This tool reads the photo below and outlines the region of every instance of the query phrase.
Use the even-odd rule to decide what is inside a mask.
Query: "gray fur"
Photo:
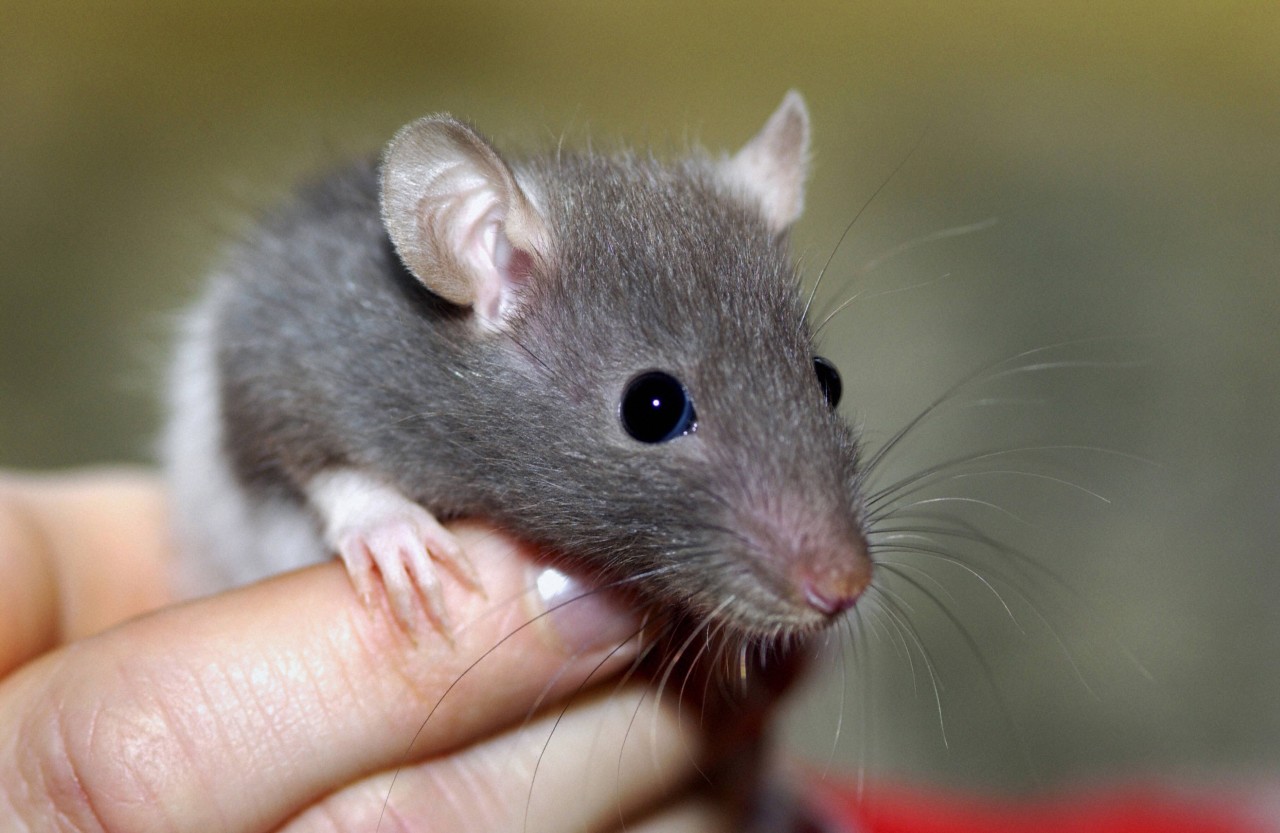
[[[220,570],[225,584],[295,564],[268,531],[297,527],[306,516],[303,487],[316,474],[336,465],[377,473],[441,518],[482,515],[608,579],[659,570],[635,588],[646,600],[704,616],[731,599],[719,615],[743,632],[778,633],[817,625],[787,575],[805,558],[827,571],[866,569],[865,561],[856,438],[822,398],[787,244],[748,196],[725,180],[715,162],[698,156],[668,164],[638,153],[607,156],[557,153],[511,166],[542,212],[554,256],[538,265],[505,331],[484,331],[468,312],[428,293],[400,263],[379,220],[377,165],[363,162],[304,190],[232,253],[200,308],[179,361],[175,417],[167,444],[183,526],[205,562],[229,558],[252,566]],[[696,432],[662,445],[642,445],[626,435],[617,416],[623,387],[637,372],[663,369],[685,382],[699,417]],[[295,538],[314,560],[324,557],[313,529]]]

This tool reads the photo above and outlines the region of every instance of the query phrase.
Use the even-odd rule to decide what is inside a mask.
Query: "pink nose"
[[[805,599],[812,608],[827,616],[835,616],[853,607],[860,593],[852,592],[841,592],[826,588],[820,588],[807,581],[804,588]]]
[[[871,583],[873,566],[867,555],[865,542],[858,540],[851,546],[819,550],[820,556],[807,564],[798,565],[792,573],[794,585],[799,591],[808,607],[825,617],[832,618],[852,608]]]

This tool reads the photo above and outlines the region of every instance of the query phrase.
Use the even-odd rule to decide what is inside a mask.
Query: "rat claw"
[[[338,544],[338,553],[346,568],[349,577],[362,604],[367,610],[373,607],[375,596],[373,573],[374,564],[369,551],[358,536],[348,535]]]
[[[478,572],[471,561],[459,545],[456,556],[451,557],[449,563],[457,575],[470,590],[477,593],[484,599],[489,599],[483,586]]]
[[[416,527],[420,541],[432,558],[444,564],[465,584],[472,590],[484,594],[479,575],[456,537],[439,523],[434,517],[424,511],[424,516],[417,519]]]
[[[421,618],[417,611],[413,578],[395,551],[382,550],[375,552],[374,557],[382,576],[382,580],[393,615],[403,628],[410,633],[414,633],[416,621]]]
[[[440,583],[437,576],[433,575],[426,579],[421,576],[417,577],[418,586],[424,598],[427,617],[429,618],[441,634],[452,641],[452,624],[448,616]]]
[[[403,561],[425,602],[426,614],[438,630],[448,637],[453,627],[447,615],[442,586],[436,565],[432,560],[430,553],[417,536],[409,536],[404,542],[400,551]]]

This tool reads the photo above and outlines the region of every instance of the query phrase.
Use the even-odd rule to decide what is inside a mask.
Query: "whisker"
[[[895,553],[902,554],[910,551],[903,547],[873,546],[869,550],[878,556],[872,560],[874,565],[896,575],[898,570],[906,569],[918,573],[921,579],[925,580],[954,603],[959,604],[959,600],[939,581],[926,570],[917,566],[906,564],[884,558],[879,554],[886,553]]]
[[[691,644],[706,627],[714,620],[718,618],[720,613],[735,601],[736,597],[730,596],[714,609],[707,616],[686,638],[674,654],[669,655],[664,662],[665,667],[660,676],[655,690],[655,698],[660,700],[663,696],[671,675],[678,665]],[[624,749],[633,725],[629,725],[623,739],[622,745]],[[621,785],[621,756],[620,754],[618,778]],[[652,741],[652,748],[657,749],[656,735]],[[656,731],[656,726],[651,728]]]
[[[862,292],[857,292],[839,305],[830,313],[821,322],[814,330],[815,337],[841,312],[847,308],[855,301],[861,298],[865,301],[884,296],[913,290],[930,286],[950,277],[952,273],[946,272],[930,280],[907,286],[883,290],[863,296]]]
[[[1092,367],[1118,369],[1145,365],[1145,362],[1118,363],[1073,361],[1059,362],[1045,362],[1018,366],[1010,369],[1002,369],[1008,364],[1059,349],[1122,340],[1135,340],[1135,336],[1100,336],[1091,338],[1068,340],[1027,350],[1004,358],[978,369],[949,388],[900,429],[874,454],[864,467],[864,471],[873,471],[887,453],[891,450],[906,436],[962,390],[973,384],[991,381],[1008,375],[1078,367]]]
[[[919,676],[917,672],[911,647],[898,622],[888,615],[887,611],[880,610],[884,619],[888,621],[887,625],[881,624],[890,645],[897,656],[904,657],[907,663],[912,685],[912,696],[919,698]]]
[[[625,748],[645,700],[653,693],[656,699],[661,699],[661,692],[654,693],[647,685],[643,691],[629,720],[620,745],[615,775],[615,793],[618,797],[617,802],[618,821],[622,829],[626,828],[625,812],[621,802],[623,778],[622,766]]]
[[[877,198],[894,179],[916,152],[927,134],[927,129],[919,135],[913,144],[895,167],[857,211],[854,217],[845,228],[820,271],[803,309],[801,317],[802,327],[807,318],[809,310],[824,277],[836,254],[850,232],[867,209],[874,203]]]
[[[940,692],[944,688],[936,672],[936,664],[927,648],[906,616],[906,610],[910,608],[901,597],[886,588],[873,585],[868,590],[877,592],[882,596],[883,608],[890,618],[898,624],[904,635],[909,637],[921,654],[932,685],[939,721],[941,735],[945,748],[950,748],[945,722]]]
[[[846,691],[849,672],[844,651],[840,650],[838,654],[840,659],[840,676],[839,707],[836,713],[836,726],[828,756],[822,771],[822,778],[825,780],[833,764],[842,733],[846,704]],[[849,622],[846,618],[842,623],[847,627]]]
[[[1039,609],[1032,599],[1015,584],[1009,582],[1009,588],[1019,597],[1046,628],[1059,646],[1078,681],[1088,694],[1096,699],[1100,699],[1084,676],[1075,656],[1066,643],[1061,633]],[[979,573],[961,559],[942,551],[936,551],[921,547],[894,547],[890,551],[940,560],[954,565],[968,572],[988,587],[999,600],[1006,612],[1022,634],[1026,635],[1025,630],[1014,616],[1008,605],[993,585]],[[883,564],[884,568],[892,572],[894,567],[901,568],[910,567],[905,564]]]
[[[857,796],[863,798],[867,765],[874,742],[874,724],[872,720],[874,694],[868,675],[863,675],[861,690],[862,696],[859,701],[860,720],[862,729],[859,747],[859,762],[857,768]],[[865,650],[862,655],[864,664],[869,661],[870,652],[869,635],[864,629],[859,628],[854,634],[853,650],[855,651],[855,660],[860,659],[857,652],[859,637]],[[884,615],[876,599],[870,599],[871,605],[878,619]],[[860,621],[862,616],[862,608],[856,608]]]
[[[1097,612],[1096,606],[1082,593],[1056,571],[1024,552],[974,530],[954,530],[943,527],[920,527],[925,533],[956,537],[986,545],[994,551],[1015,559],[1015,565],[1023,568],[1030,573],[1038,574],[1049,581],[1057,590],[1071,600],[1071,605],[1061,605],[1064,610],[1083,610]],[[1049,630],[1072,665],[1083,687],[1092,693],[1092,688],[1077,665],[1074,653],[1070,650],[1061,633],[1047,616],[1043,614],[1017,586],[1006,577],[1009,586],[1027,600],[1032,611]],[[1157,679],[1125,644],[1113,636],[1109,641],[1125,658],[1128,663],[1148,682],[1158,684]],[[910,534],[911,528],[900,528],[892,531]],[[1053,602],[1053,597],[1046,597],[1046,601]],[[929,513],[920,513],[925,517],[929,517]],[[959,558],[952,552],[951,557]]]
[[[893,496],[905,487],[923,481],[928,481],[940,474],[957,467],[1013,455],[1061,451],[1087,452],[1117,457],[1154,466],[1163,467],[1155,461],[1130,453],[1098,446],[1058,444],[1052,445],[1023,446],[1017,448],[978,452],[949,460],[926,468],[879,489],[868,498],[868,505],[875,505]],[[1107,503],[1112,501],[1071,481],[1062,481],[1063,485],[1079,489]],[[1035,476],[1053,479],[1046,475],[1030,472],[1016,472],[1028,476]]]
[[[888,511],[871,515],[871,523],[883,518],[897,517],[905,510],[917,507],[940,503],[958,503],[973,504],[985,507],[1004,515],[1028,527],[1035,529],[1039,528],[1010,511],[992,502],[974,498],[954,496],[923,499],[905,504],[899,507],[891,507]]]
[[[710,641],[705,641],[690,661],[677,695],[677,710],[678,722],[683,722],[687,688],[693,670],[710,649]],[[708,783],[712,780],[709,774],[704,771],[688,742],[688,738],[682,735],[682,744],[686,758],[696,773]],[[707,673],[704,678],[703,704],[709,693],[709,681],[713,674]],[[651,740],[653,744],[653,754],[656,755],[656,723],[651,728]],[[655,758],[653,762],[655,770],[659,768],[659,763]],[[705,710],[699,719],[700,724],[705,717]]]
[[[979,221],[938,230],[907,240],[864,262],[858,269],[859,274],[869,274],[885,263],[920,246],[945,239],[964,236],[986,230],[999,224],[999,217],[992,216]]]
[[[1031,760],[1025,735],[1019,723],[1013,719],[1008,701],[997,685],[994,672],[976,640],[957,615],[930,590],[907,575],[899,574],[900,578],[910,584],[930,601],[956,629],[962,640],[979,664],[995,699],[996,705],[1007,725],[1012,729],[1018,740],[1019,751],[1027,770],[1035,780],[1039,781],[1040,777]]]
[[[673,627],[670,622],[666,622],[653,637],[614,686],[611,697],[621,691],[638,671],[642,668],[644,663],[670,635]],[[620,746],[618,765],[615,775],[615,805],[619,823],[625,828],[625,813],[622,804],[622,750]],[[645,698],[649,695],[647,686],[632,716],[622,743],[623,747]]]
[[[527,831],[533,795],[541,765],[556,731],[570,709],[575,699],[587,686],[596,673],[607,664],[610,659],[628,643],[642,632],[646,622],[642,622],[641,626],[602,658],[566,700],[565,704],[556,717],[537,757],[530,777],[522,828]],[[538,696],[535,702],[526,714],[526,724],[539,709],[544,699],[567,668],[567,662]]]
[[[378,830],[389,806],[390,798],[395,784],[404,765],[410,758],[413,748],[435,714],[454,689],[481,663],[518,634],[536,623],[543,618],[574,602],[620,585],[626,582],[616,582],[588,589],[580,595],[561,601],[539,614],[527,620],[500,638],[464,669],[446,688],[433,705],[409,741],[388,787],[375,829]],[[629,639],[642,632],[643,626],[630,637],[619,644],[617,650],[624,646]]]

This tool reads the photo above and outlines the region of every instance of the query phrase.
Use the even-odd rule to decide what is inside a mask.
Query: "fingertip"
[[[564,650],[572,655],[585,654],[622,645],[641,633],[642,625],[636,617],[620,609],[615,598],[552,566],[530,568],[531,581],[540,611],[545,612],[538,620],[548,638],[563,646]]]
[[[56,575],[50,559],[44,555],[39,531],[28,510],[15,492],[3,488],[4,484],[0,482],[0,559],[0,677],[55,645],[59,634],[58,596]]]
[[[170,554],[164,497],[155,475],[140,468],[106,468],[51,475],[0,471],[0,676],[63,642],[96,632],[170,600],[167,573]]]

